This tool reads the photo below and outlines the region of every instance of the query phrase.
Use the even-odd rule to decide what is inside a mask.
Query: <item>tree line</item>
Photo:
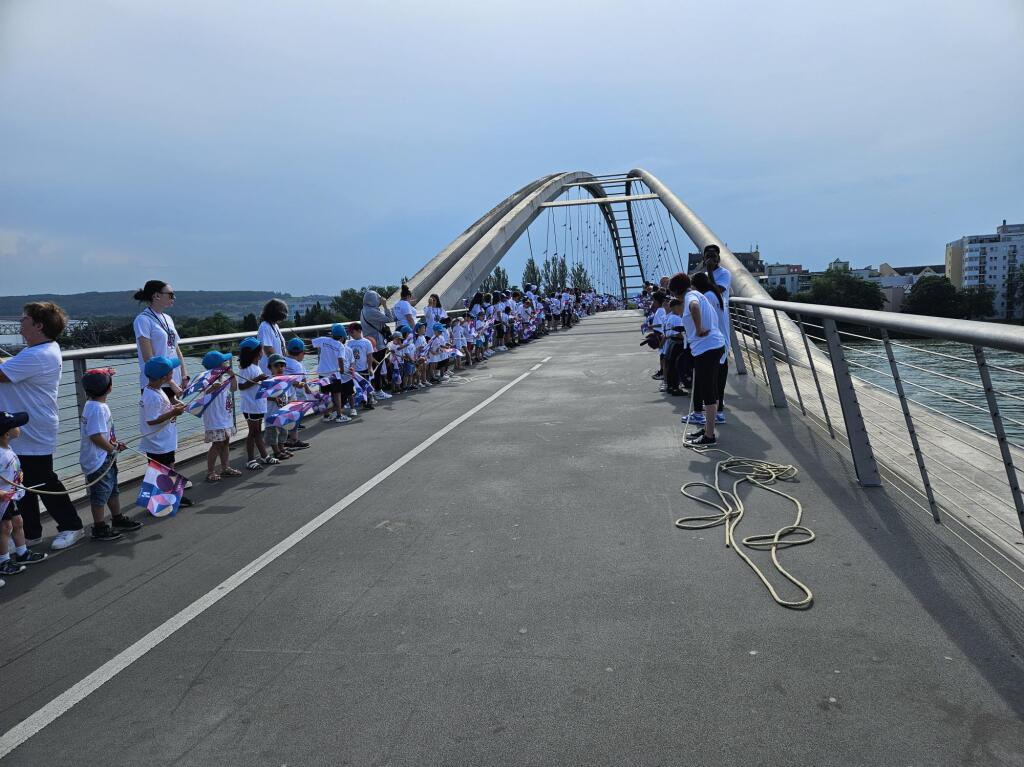
[[[567,289],[590,291],[595,290],[589,274],[583,262],[576,262],[570,267],[564,256],[547,257],[539,266],[531,254],[526,263],[522,276],[521,287],[525,290],[527,285],[537,285],[539,290],[543,293],[561,292]],[[485,278],[479,287],[480,292],[489,293],[508,290],[516,286],[512,286],[507,271],[498,265],[492,273]]]

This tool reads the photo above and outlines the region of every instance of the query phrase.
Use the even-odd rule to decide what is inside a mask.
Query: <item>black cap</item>
[[[12,412],[0,411],[0,435],[4,434],[12,428],[23,426],[29,422],[29,414],[25,412]]]
[[[92,369],[85,372],[82,377],[81,382],[84,391],[90,396],[101,396],[107,392],[111,387],[113,371],[109,369]]]

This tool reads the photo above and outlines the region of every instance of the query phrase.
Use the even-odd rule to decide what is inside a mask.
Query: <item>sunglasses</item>
[[[173,299],[175,298],[175,292],[173,291],[161,291],[159,292]]]

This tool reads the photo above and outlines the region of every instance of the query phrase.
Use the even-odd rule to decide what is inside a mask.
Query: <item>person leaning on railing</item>
[[[185,358],[178,342],[180,338],[173,320],[167,312],[175,304],[175,293],[170,285],[160,280],[148,280],[144,286],[134,294],[133,299],[146,305],[134,320],[133,326],[138,352],[140,392],[148,385],[149,381],[144,371],[145,363],[154,357],[178,358],[180,366],[174,370],[173,377],[165,391],[172,400],[179,395],[190,379],[186,371]]]
[[[20,436],[12,441],[11,446],[21,463],[24,486],[45,491],[43,503],[58,527],[58,534],[50,546],[57,551],[71,546],[84,536],[83,524],[63,485],[53,470],[53,455],[56,449],[59,425],[58,392],[62,370],[62,356],[56,340],[67,326],[67,316],[61,308],[52,302],[33,302],[24,305],[20,331],[27,345],[18,354],[0,363],[0,410],[12,412],[27,412],[31,419],[22,429]],[[40,495],[29,490],[18,505],[24,521],[24,531],[29,545],[39,542],[43,536],[39,509]]]

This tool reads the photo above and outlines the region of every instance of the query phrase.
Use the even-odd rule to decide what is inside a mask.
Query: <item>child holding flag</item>
[[[350,337],[346,345],[352,355],[354,372],[365,379],[370,378],[370,364],[373,358],[373,346],[369,340],[363,338],[362,327],[359,322],[352,322],[347,326]],[[364,407],[365,411],[374,409],[373,393],[367,391]],[[383,391],[379,395],[386,395]]]
[[[238,383],[234,373],[230,368],[232,355],[213,350],[204,355],[202,362],[204,368],[214,374],[228,378],[226,385],[219,382],[214,384],[215,392],[208,392],[214,395],[201,412],[205,430],[204,442],[210,443],[207,458],[207,482],[219,482],[223,476],[240,476],[241,472],[229,465],[230,457],[230,439],[236,432],[233,414],[233,401],[226,391],[237,392]],[[214,469],[219,458],[222,471],[218,474]]]
[[[343,413],[344,400],[343,396],[344,388],[341,379],[351,368],[351,354],[344,342],[347,334],[343,325],[336,323],[331,327],[331,335],[312,339],[311,344],[318,352],[319,356],[317,370],[321,377],[330,379],[329,383],[320,386],[320,392],[330,394],[334,412],[327,411],[323,418],[324,423],[344,423],[352,420]]]
[[[291,375],[306,376],[306,371],[303,363],[306,352],[305,343],[301,338],[293,338],[288,341],[286,348],[288,356],[285,360],[285,373]],[[299,439],[298,431],[301,427],[297,421],[294,428],[288,433],[285,444],[287,450],[298,450],[310,448],[310,444]],[[294,400],[308,400],[309,386],[304,382],[292,386],[289,391],[294,392]]]
[[[12,575],[22,572],[28,564],[35,564],[47,558],[45,553],[33,552],[27,548],[21,515],[14,501],[24,497],[26,490],[13,486],[24,483],[19,458],[10,447],[10,442],[21,434],[21,427],[29,421],[29,415],[24,412],[11,413],[0,411],[0,520],[0,575]],[[9,550],[9,541],[13,537],[14,551]],[[0,587],[5,584],[0,578]]]
[[[275,458],[279,461],[291,458],[295,455],[285,447],[287,435],[285,429],[268,422],[266,428],[266,443],[272,450]],[[285,374],[286,359],[282,356],[277,354],[273,354],[268,358],[267,365],[271,376],[280,376]],[[275,396],[266,398],[268,413],[275,406],[282,406],[288,403],[287,395],[283,393]]]
[[[121,532],[131,532],[140,529],[142,525],[121,512],[118,488],[117,454],[127,446],[117,440],[111,412],[106,400],[112,388],[112,370],[106,369],[88,370],[81,378],[81,385],[88,398],[82,410],[81,423],[80,465],[89,487],[90,506],[93,520],[92,539],[98,541],[112,541],[122,538]],[[109,526],[105,521],[106,507],[110,508],[111,520]]]
[[[267,401],[265,397],[258,397],[259,383],[269,377],[262,370],[259,363],[263,355],[262,345],[256,336],[243,339],[239,346],[239,374],[238,388],[240,392],[242,412],[248,428],[246,440],[247,468],[251,471],[261,471],[262,466],[256,455],[257,449],[263,463],[267,465],[277,465],[281,461],[276,457],[269,454],[262,435],[263,423],[267,409]]]
[[[175,419],[185,411],[186,405],[179,401],[172,403],[163,389],[172,379],[173,370],[180,365],[180,359],[157,356],[146,361],[143,370],[149,383],[143,390],[140,403],[140,450],[146,453],[150,460],[160,464],[168,469],[174,469],[177,436]],[[188,507],[193,505],[192,499],[182,496],[179,506]]]

